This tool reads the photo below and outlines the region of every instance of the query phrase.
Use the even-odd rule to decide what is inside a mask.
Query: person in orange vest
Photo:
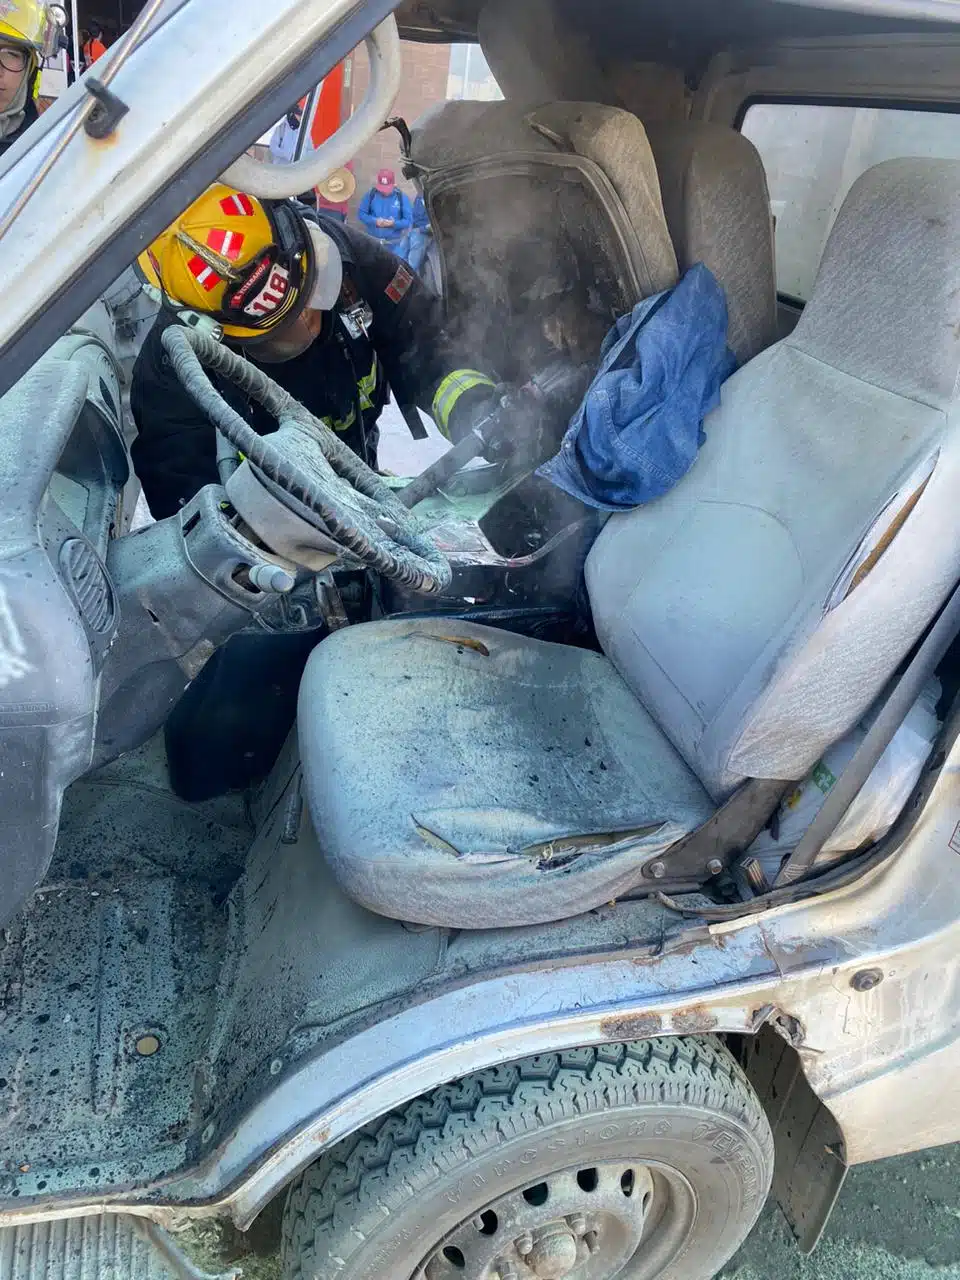
[[[91,23],[87,40],[83,44],[82,53],[84,68],[88,69],[101,57],[106,53],[106,47],[103,41],[103,28],[97,23]]]

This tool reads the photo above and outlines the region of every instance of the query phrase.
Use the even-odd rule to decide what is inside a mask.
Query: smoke
[[[569,395],[557,397],[540,413],[515,413],[506,425],[514,434],[517,472],[533,468],[555,454],[585,386],[583,378],[563,378],[586,365],[592,373],[599,362],[601,344],[615,318],[634,305],[617,267],[619,247],[602,221],[595,198],[575,170],[495,172],[464,168],[425,174],[424,191],[444,265],[449,334],[457,363],[484,371],[499,381],[522,386],[549,369],[554,380],[568,384]],[[539,600],[554,599],[567,611],[577,595],[584,559],[599,527],[598,515],[541,478],[531,473],[480,522],[483,532],[500,555],[513,558],[535,555],[550,543],[550,554],[523,571]],[[562,534],[575,525],[573,537]]]
[[[550,366],[597,367],[602,341],[616,317],[633,306],[618,269],[618,248],[578,170],[543,165],[524,173],[508,163],[505,172],[477,172],[468,167],[428,174],[424,185],[437,239],[444,258],[449,330],[458,363],[483,370],[503,382],[522,386]],[[543,461],[555,452],[577,402],[559,403],[535,427],[537,438],[517,440],[518,452],[530,460]],[[534,431],[528,419],[518,418],[517,431]]]

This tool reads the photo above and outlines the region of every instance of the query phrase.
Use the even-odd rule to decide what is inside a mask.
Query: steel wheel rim
[[[686,1178],[676,1170],[656,1162],[625,1158],[583,1163],[547,1173],[504,1194],[464,1219],[429,1249],[413,1273],[412,1280],[610,1280],[629,1269],[630,1280],[653,1280],[682,1249],[696,1216],[696,1195]]]

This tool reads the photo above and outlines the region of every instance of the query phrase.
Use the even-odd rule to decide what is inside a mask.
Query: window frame
[[[874,97],[862,95],[822,94],[778,94],[772,91],[752,94],[743,100],[737,110],[732,127],[742,134],[744,121],[751,107],[760,105],[846,107],[852,109],[891,110],[928,114],[960,116],[960,100],[950,101],[936,101],[894,97]],[[777,301],[783,306],[802,312],[807,300],[780,290],[777,282]]]

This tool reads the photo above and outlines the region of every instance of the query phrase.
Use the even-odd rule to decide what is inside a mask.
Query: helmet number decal
[[[260,317],[271,314],[279,308],[286,298],[290,286],[288,270],[279,264],[273,266],[266,284],[260,291],[243,309],[245,314],[255,317]]]

